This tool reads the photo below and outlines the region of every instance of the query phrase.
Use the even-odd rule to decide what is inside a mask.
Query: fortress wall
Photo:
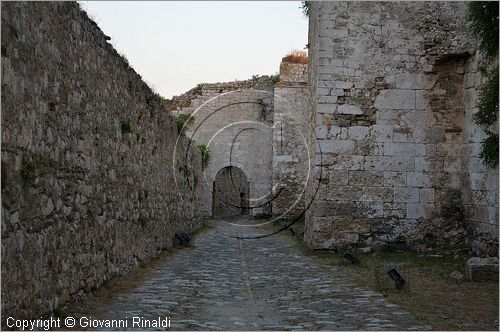
[[[161,106],[161,101],[108,42],[104,34],[74,2],[2,2],[2,168],[2,316],[34,318],[79,297],[116,276],[124,274],[171,246],[176,230],[191,231],[200,224],[200,205],[201,159],[197,147],[188,149],[186,138],[179,141],[175,174],[172,167],[177,131],[173,118]]]
[[[249,215],[255,217],[271,215],[272,169],[273,93],[274,77],[263,76],[244,81],[239,81],[224,83],[200,84],[196,96],[189,92],[179,97],[174,97],[172,105],[180,105],[177,101],[183,100],[182,106],[177,106],[173,113],[189,113],[195,118],[185,134],[193,139],[192,145],[204,144],[209,146],[210,158],[204,168],[202,180],[203,192],[203,210],[206,215],[211,216],[213,208],[213,186],[216,176],[221,169],[230,166],[238,167],[245,175],[249,184]],[[229,193],[233,188],[228,188]]]
[[[272,207],[273,216],[288,219],[293,219],[301,216],[305,208],[306,196],[305,190],[309,175],[307,136],[307,113],[308,103],[307,68],[306,64],[282,62],[280,66],[280,79],[274,90],[273,170],[273,185],[275,198]]]
[[[309,48],[309,85],[311,97],[309,104],[316,117],[309,124],[315,127],[316,173],[319,182],[319,193],[306,221],[306,242],[315,249],[349,246],[381,247],[385,246],[408,247],[424,251],[440,245],[457,248],[474,239],[478,240],[483,252],[495,253],[498,239],[498,171],[485,168],[477,158],[484,129],[473,124],[471,120],[477,98],[478,73],[475,47],[466,31],[466,3],[452,2],[401,3],[385,2],[311,2]]]

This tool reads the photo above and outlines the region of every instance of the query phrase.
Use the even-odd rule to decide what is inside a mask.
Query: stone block
[[[377,124],[386,125],[398,125],[400,124],[401,116],[401,111],[397,110],[388,110],[382,109],[384,110],[377,110],[376,115],[376,122]]]
[[[378,218],[383,217],[383,202],[361,202],[339,201],[317,201],[316,204],[316,210],[315,215],[319,217],[342,216],[350,218]]]
[[[469,173],[469,183],[470,189],[475,190],[487,190],[487,187],[488,173]]]
[[[427,89],[427,82],[424,75],[420,73],[398,73],[394,75],[394,79],[395,85],[397,89],[413,89],[411,90],[420,89]]]
[[[337,112],[340,114],[355,115],[361,115],[364,113],[363,112],[359,106],[347,104],[341,104],[343,105],[339,105],[338,108]]]
[[[426,143],[428,127],[418,126],[412,126],[411,128],[407,128],[410,130],[409,138],[408,142],[417,143]]]
[[[424,90],[417,90],[416,93],[415,109],[418,110],[424,110],[427,108],[429,101],[428,92]]]
[[[354,140],[361,140],[369,138],[369,134],[370,132],[369,127],[363,126],[354,126],[347,128],[348,130],[348,138]]]
[[[316,125],[324,125],[326,124],[324,120],[324,118],[327,118],[325,117],[324,117],[322,113],[317,113],[316,116]],[[328,117],[330,122],[331,124],[331,117]]]
[[[349,185],[353,185],[354,186],[358,185],[365,186],[383,186],[383,173],[380,171],[369,171],[359,170],[357,171],[349,171],[348,177],[349,181],[348,180]]]
[[[476,281],[498,281],[498,270],[499,266],[497,257],[491,257],[483,258],[477,257],[473,257],[468,259],[466,265],[466,274],[469,280]]]
[[[327,196],[329,200],[344,201],[362,201],[363,197],[363,187],[359,186],[340,186],[333,184],[330,188]]]
[[[348,154],[352,154],[353,153],[355,148],[355,144],[354,141],[350,140],[324,140],[319,142],[321,150],[321,152],[326,153]]]
[[[332,163],[333,169],[350,170],[359,170],[363,169],[365,163],[364,156],[350,155],[339,155],[334,158],[334,159]]]
[[[432,217],[435,210],[435,205],[432,203],[408,203],[407,206],[407,218],[411,219],[430,218]]]
[[[319,96],[318,99],[318,103],[321,104],[336,104],[338,97],[336,96]]]
[[[425,156],[425,145],[417,143],[392,143],[388,142],[384,144],[384,155],[393,156],[409,156],[413,157],[420,156]]]
[[[352,88],[354,84],[352,82],[344,81],[335,81],[333,82],[336,89],[350,89]]]
[[[374,202],[392,202],[393,200],[393,190],[392,188],[382,187],[365,187],[363,190],[363,201]]]
[[[378,96],[377,96],[374,104],[377,109],[384,110],[408,110],[415,109],[416,95],[414,90],[404,90],[395,89],[391,90],[382,90]]]
[[[319,125],[315,127],[316,138],[323,139],[325,139],[326,138],[328,133],[327,126],[325,125]]]
[[[408,186],[417,187],[430,187],[431,185],[431,181],[429,175],[423,172],[408,172],[407,175],[407,180]]]
[[[416,157],[415,160],[415,171],[418,172],[443,172],[443,158],[439,157]]]
[[[420,191],[419,196],[419,200],[421,203],[425,203],[434,202],[434,197],[435,189],[431,188],[421,188]]]
[[[462,169],[462,162],[460,158],[445,158],[444,161],[444,172],[460,172]]]
[[[365,158],[364,169],[367,170],[382,171],[391,170],[392,164],[393,161],[391,157],[387,156],[366,156]]]
[[[384,182],[383,180],[383,185],[393,187],[397,186],[402,187],[406,186],[406,173],[404,172],[384,171],[383,174]]]
[[[316,204],[316,208],[315,215],[318,217],[344,216],[352,215],[352,211],[356,211],[356,206],[355,202],[343,202],[321,201],[317,201]]]
[[[327,96],[331,95],[331,88],[319,87],[316,90],[318,96]]]
[[[313,228],[314,232],[313,237],[313,242],[312,246],[316,248],[321,248],[325,249],[342,247],[346,245],[359,243],[359,234],[369,233],[370,225],[367,219],[355,219],[340,217],[333,217],[331,218],[314,218],[314,223]]]
[[[326,170],[329,181],[330,186],[340,186],[347,185],[348,183],[348,172],[350,171],[345,170],[331,169]]]
[[[391,125],[375,125],[371,126],[371,137],[372,137],[378,142],[392,142],[394,133],[393,132],[393,126]]]
[[[318,104],[316,108],[316,111],[319,113],[332,114],[335,112],[336,108],[337,105],[335,104],[326,103],[324,104]]]
[[[367,156],[363,158],[365,158],[364,169],[369,170],[394,171],[414,171],[415,167],[415,163],[414,158],[410,157],[402,157],[380,156]]]
[[[394,202],[408,202],[415,203],[419,202],[419,188],[413,187],[394,187]]]
[[[465,89],[464,98],[464,105],[465,109],[472,109],[476,107],[477,107],[477,101],[478,97],[477,96],[477,92],[475,88],[467,88],[469,89]]]

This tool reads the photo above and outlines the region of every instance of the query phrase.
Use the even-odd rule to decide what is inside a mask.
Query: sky
[[[301,10],[299,1],[251,1],[232,2],[204,1],[200,2],[180,1],[163,2],[145,1],[80,1],[81,6],[106,34],[111,37],[111,44],[126,57],[131,65],[153,89],[166,98],[181,94],[201,83],[224,82],[249,79],[254,75],[271,75],[278,72],[281,59],[292,49],[303,49],[307,43],[308,22]]]

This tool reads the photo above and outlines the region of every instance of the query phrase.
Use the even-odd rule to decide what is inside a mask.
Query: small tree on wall
[[[479,40],[479,48],[482,53],[488,57],[492,58],[496,58],[498,54],[498,45],[499,23],[498,13],[499,5],[497,1],[486,2],[484,1],[469,2],[469,13],[468,18],[471,24],[471,30]],[[484,73],[487,78],[486,82],[482,87],[479,93],[479,101],[478,106],[479,110],[474,116],[475,123],[481,125],[489,126],[495,123],[498,118],[498,98],[499,80],[498,63],[493,70],[492,68],[488,73],[485,68]],[[493,168],[498,165],[499,155],[499,135],[487,130],[488,137],[482,141],[482,144],[480,156],[485,164]]]
[[[182,113],[175,118],[176,125],[179,133],[183,134],[194,121],[194,117],[190,114]]]
[[[308,17],[309,15],[309,1],[301,1],[301,5],[300,7],[304,15],[304,16]]]
[[[210,159],[210,150],[208,146],[204,144],[200,144],[199,143],[198,148],[200,151],[202,159],[203,167],[205,167],[207,166]]]

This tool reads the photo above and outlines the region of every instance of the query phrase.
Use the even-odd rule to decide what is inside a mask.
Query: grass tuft
[[[307,51],[303,50],[292,50],[290,53],[285,56],[282,60],[283,62],[294,63],[307,64],[308,62],[308,55]]]

